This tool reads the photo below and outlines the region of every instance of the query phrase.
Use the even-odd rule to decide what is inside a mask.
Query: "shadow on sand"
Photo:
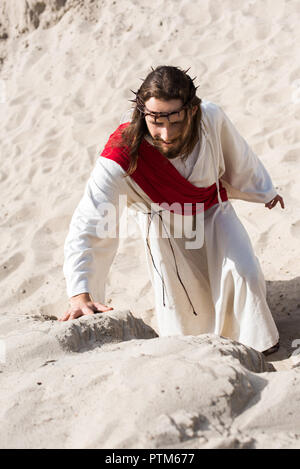
[[[293,354],[297,355],[298,360],[300,360],[300,276],[287,281],[266,281],[267,291],[267,300],[280,334],[280,343],[281,345],[279,351],[267,357],[267,361],[272,361],[272,362],[284,360],[290,358]]]

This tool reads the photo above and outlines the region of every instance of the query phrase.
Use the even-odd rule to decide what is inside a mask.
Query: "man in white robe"
[[[278,350],[279,334],[267,303],[265,281],[259,262],[254,253],[248,234],[238,218],[230,201],[223,201],[220,195],[220,181],[226,189],[229,197],[265,204],[268,209],[274,208],[278,201],[284,209],[283,199],[277,193],[265,168],[224,112],[218,105],[205,100],[201,101],[201,136],[188,156],[183,160],[180,150],[182,130],[187,112],[194,113],[196,105],[188,110],[182,109],[183,99],[172,97],[168,99],[151,96],[144,103],[145,110],[143,117],[147,125],[145,138],[150,145],[155,145],[185,179],[196,187],[203,188],[216,184],[218,198],[215,204],[204,212],[203,245],[197,249],[186,247],[187,236],[165,237],[157,235],[160,217],[150,215],[151,221],[149,226],[149,213],[153,213],[153,201],[141,187],[134,181],[118,163],[112,159],[99,157],[85,188],[84,194],[73,215],[65,245],[64,269],[70,306],[60,320],[66,320],[113,309],[105,305],[105,283],[118,246],[118,236],[101,236],[101,211],[108,203],[115,207],[116,229],[121,215],[120,196],[126,196],[127,207],[134,207],[134,212],[145,242],[146,259],[155,294],[155,308],[159,335],[196,335],[204,333],[215,333],[238,341],[266,354]],[[156,235],[150,236],[152,230]]]

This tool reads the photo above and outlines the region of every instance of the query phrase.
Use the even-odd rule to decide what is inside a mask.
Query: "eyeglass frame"
[[[167,118],[169,123],[170,123],[169,117],[174,114],[178,114],[183,110],[187,110],[190,106],[190,102],[191,100],[188,101],[179,108],[178,110],[169,112],[165,112],[149,111],[148,109],[146,113],[144,109],[147,109],[145,105],[139,97],[137,95],[136,100],[136,107],[138,111],[146,117],[149,116],[154,118],[154,122],[156,123],[156,120],[160,118]]]

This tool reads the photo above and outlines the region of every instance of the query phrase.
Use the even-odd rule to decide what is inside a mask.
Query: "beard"
[[[183,143],[179,140],[173,141],[175,142],[169,145],[164,145],[162,141],[158,139],[152,139],[154,147],[158,149],[161,154],[169,159],[173,159],[181,155],[182,154],[181,150],[183,146]],[[170,148],[167,147],[170,146]]]

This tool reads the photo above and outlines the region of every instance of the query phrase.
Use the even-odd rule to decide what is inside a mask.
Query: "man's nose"
[[[163,141],[168,142],[172,140],[173,134],[173,133],[170,128],[166,127],[162,127],[164,128],[161,128],[160,137]]]

